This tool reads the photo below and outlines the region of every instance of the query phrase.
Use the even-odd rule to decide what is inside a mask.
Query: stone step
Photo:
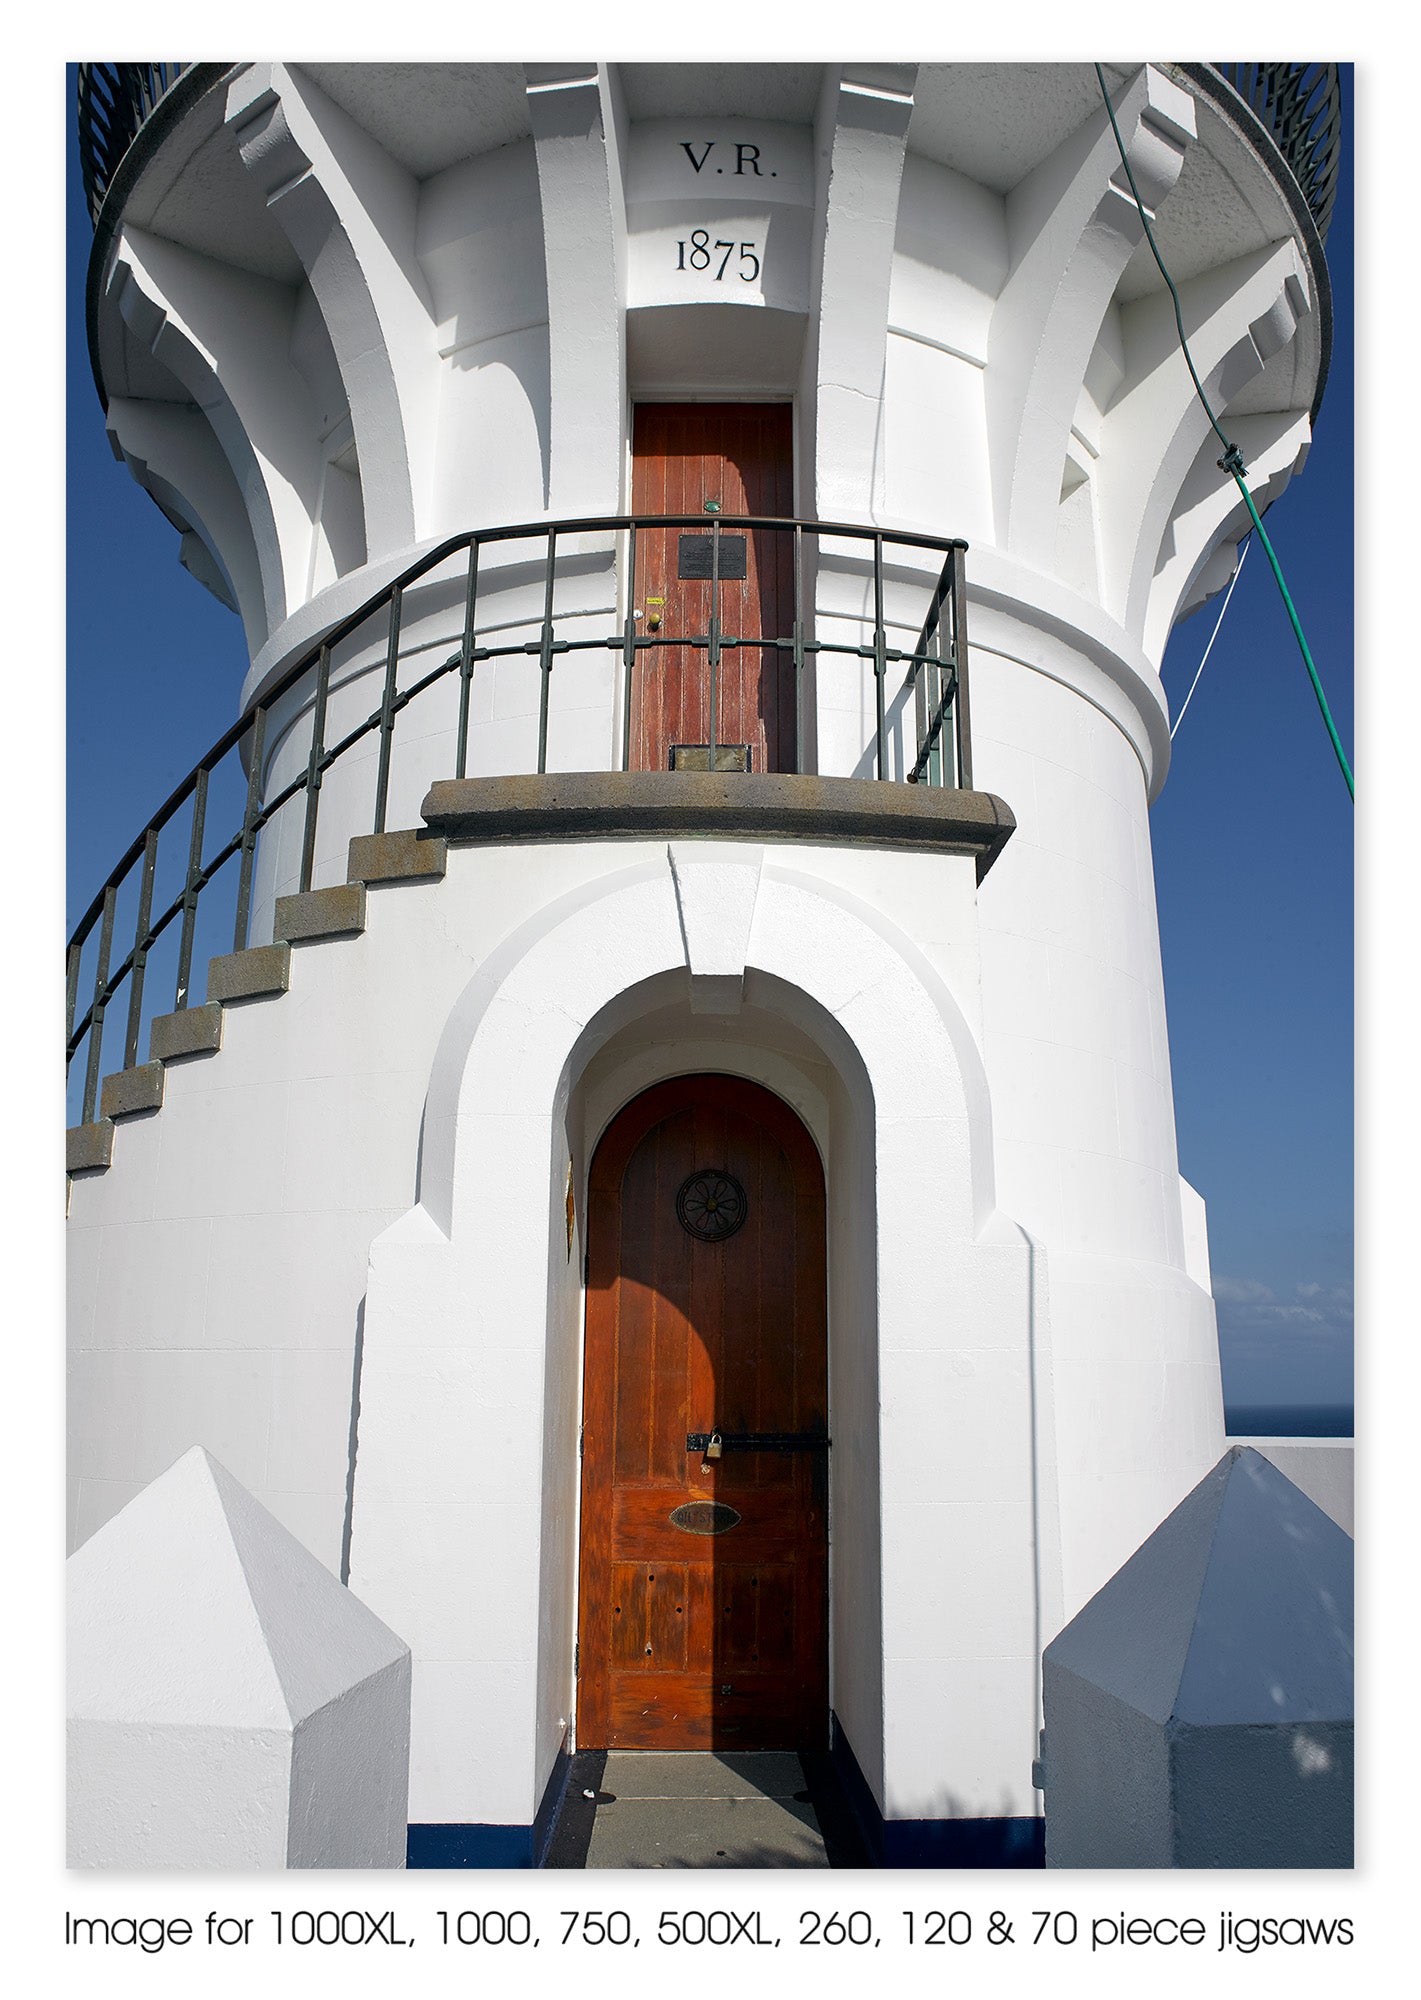
[[[110,1120],[159,1109],[163,1100],[165,1070],[162,1061],[151,1061],[146,1064],[112,1073],[103,1080],[100,1101],[102,1118]]]
[[[164,1064],[221,1050],[225,1006],[283,995],[289,990],[292,944],[360,934],[364,929],[367,884],[442,880],[447,870],[448,841],[421,828],[352,838],[349,848],[347,883],[276,899],[275,941],[209,959],[206,1004],[155,1017],[150,1027],[149,1063],[109,1074],[102,1082],[100,1118],[67,1130],[66,1169],[69,1174],[105,1171],[112,1164],[114,1120],[162,1107]]]
[[[363,933],[365,926],[365,885],[357,881],[277,898],[275,909],[275,937],[290,943],[315,941],[333,937]]]
[[[114,1129],[111,1119],[103,1118],[68,1129],[66,1137],[66,1169],[69,1174],[106,1170],[111,1165]]]
[[[447,866],[448,841],[419,829],[353,837],[349,847],[348,881],[371,884],[398,881],[424,881],[444,878]]]
[[[209,1000],[207,1004],[155,1017],[150,1026],[150,1061],[166,1063],[186,1057],[218,1052],[222,1043],[223,1011],[221,1005]]]
[[[211,958],[209,963],[207,991],[209,1001],[223,1004],[284,994],[289,990],[291,952],[289,944],[283,941]]]

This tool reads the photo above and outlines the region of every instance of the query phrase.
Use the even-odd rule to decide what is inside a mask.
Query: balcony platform
[[[974,855],[980,882],[1015,829],[1015,817],[1004,801],[990,793],[852,778],[760,773],[584,772],[437,781],[425,797],[421,814],[432,831],[451,840],[492,842],[647,838],[661,836],[837,843],[915,851]]]

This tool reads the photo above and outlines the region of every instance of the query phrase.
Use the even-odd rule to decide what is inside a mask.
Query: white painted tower
[[[535,1862],[571,1748],[622,1728],[640,1696],[591,1570],[622,1531],[626,1411],[672,1379],[655,1334],[673,1297],[725,1400],[746,1244],[757,1243],[756,1356],[821,1324],[823,1393],[798,1359],[793,1423],[692,1407],[682,1427],[801,1439],[775,1463],[828,1465],[791,1492],[827,1524],[827,1584],[773,1571],[807,1619],[799,1728],[829,1732],[886,1862],[1028,1857],[1042,1648],[1221,1455],[1224,1430],[1203,1205],[1178,1174],[1148,820],[1170,753],[1159,661],[1176,620],[1228,581],[1248,519],[1196,396],[1091,65],[314,65],[198,66],[89,136],[97,218],[89,333],[113,446],[181,531],[183,561],[242,617],[252,661],[228,755],[136,850],[71,951],[74,1047],[91,1086],[71,1143],[72,1540],[78,1544],[191,1445],[205,1446],[413,1649],[410,1815],[431,1858]],[[1164,63],[1105,70],[1122,142],[1181,296],[1194,359],[1266,505],[1303,462],[1330,347],[1324,196],[1217,69]],[[679,1167],[646,1181],[668,1217],[643,1267],[634,1218],[638,1120],[690,1119],[693,1168],[730,1174],[741,1221],[697,1233]],[[770,1183],[731,1166],[733,1116],[773,1135],[789,1114],[805,1139],[789,1293],[774,1292]],[[774,1736],[781,1698],[710,1693],[706,1741]],[[684,1490],[744,1512],[755,1446],[706,1466],[688,1443]],[[611,1645],[610,1693],[589,1694],[588,1633]],[[646,1561],[651,1543],[610,1553],[613,1599]],[[669,1647],[646,1594],[646,1657]]]

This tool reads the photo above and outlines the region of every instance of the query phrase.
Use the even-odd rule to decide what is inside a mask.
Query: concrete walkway
[[[607,1754],[584,1865],[589,1868],[711,1868],[828,1869],[824,1840],[799,1758],[790,1752],[676,1754],[632,1751]]]

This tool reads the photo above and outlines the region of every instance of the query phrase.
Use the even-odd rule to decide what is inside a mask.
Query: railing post
[[[965,569],[965,544],[959,543],[952,552],[952,620],[953,660],[956,684],[954,697],[957,780],[959,788],[970,791],[973,787],[970,734],[967,619]]]
[[[108,971],[112,942],[117,891],[111,884],[105,891],[95,976],[94,997],[90,1012],[89,1041],[82,1121],[87,1124],[93,1121],[97,1104]]]
[[[716,767],[718,683],[718,671],[720,655],[720,606],[719,547],[720,525],[718,516],[712,516],[712,596],[708,638],[709,718],[708,770],[713,773]]]
[[[322,645],[319,657],[306,785],[306,801],[299,889],[302,894],[310,890],[313,874],[319,795],[322,778],[324,750],[324,733],[330,670],[330,649],[328,643]]]
[[[82,955],[82,942],[70,942],[66,956],[66,1050],[72,1042],[75,1016],[77,1011],[77,998]]]
[[[125,1069],[136,1065],[147,954],[146,940],[150,922],[159,833],[150,827],[146,835],[130,979],[130,998],[123,1065]]]
[[[876,698],[877,779],[884,780],[888,777],[886,745],[885,690],[886,662],[886,638],[884,626],[882,548],[882,533],[874,532],[874,590],[875,612],[874,663]]]
[[[470,557],[467,587],[464,629],[460,663],[460,683],[455,777],[464,779],[467,772],[469,713],[474,657],[475,610],[477,595],[479,540],[475,536],[470,545]]]
[[[914,713],[916,744],[916,757],[913,767],[907,774],[908,782],[919,782],[919,768],[922,764],[930,717],[933,713],[932,692],[929,682],[929,661],[925,658],[914,665],[912,672],[914,687]],[[925,643],[919,646],[918,651],[926,655],[928,649]]]
[[[556,529],[551,527],[548,532],[548,547],[544,610],[540,646],[541,685],[540,690],[537,774],[545,774],[546,767],[553,638],[552,616],[554,596]]]
[[[264,753],[266,708],[259,705],[254,713],[249,775],[241,841],[241,856],[233,946],[234,952],[246,948],[255,851],[256,822],[260,806]]]
[[[949,612],[956,555],[955,550],[949,554],[940,572],[936,588],[936,619],[931,714],[940,718],[928,762],[927,781],[943,789],[948,785],[944,714],[947,701],[955,698],[954,668],[949,638],[950,616]]]
[[[196,774],[188,869],[183,898],[183,913],[174,1011],[187,1009],[197,906],[199,894],[207,796],[210,773],[204,765]]]
[[[385,831],[399,652],[402,593],[401,586],[397,583],[391,588],[386,669],[380,714],[380,739],[373,832],[378,835]]]
[[[624,676],[622,731],[622,770],[630,771],[633,680],[636,658],[635,606],[636,584],[636,524],[633,520],[629,529],[626,585],[627,589],[623,650]]]
[[[801,526],[797,521],[793,530],[793,601],[792,660],[794,676],[796,741],[795,748],[795,770],[797,774],[804,774],[804,671],[805,666],[804,619],[803,537]]]

